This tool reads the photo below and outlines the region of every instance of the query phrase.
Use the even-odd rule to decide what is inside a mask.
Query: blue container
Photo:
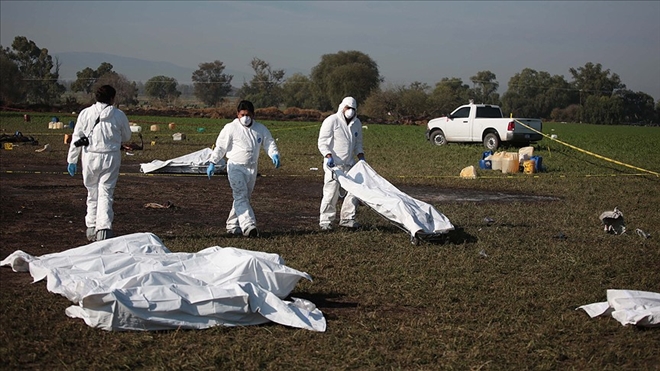
[[[59,118],[57,117],[52,117],[51,120],[51,122],[59,122]]]
[[[493,154],[493,152],[491,151],[486,151],[482,153],[482,160],[486,159],[489,156]]]
[[[69,125],[69,128],[74,129],[75,125],[75,122],[74,121],[70,121],[68,125]]]
[[[542,172],[543,170],[542,161],[542,157],[540,156],[534,156],[530,157],[530,159],[535,161],[535,172]]]
[[[490,160],[483,160],[483,159],[479,161],[479,165],[481,169],[488,169],[488,170],[492,169],[492,161]]]

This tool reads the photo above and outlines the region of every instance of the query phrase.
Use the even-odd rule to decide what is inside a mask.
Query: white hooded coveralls
[[[336,113],[327,117],[323,122],[320,129],[318,140],[318,148],[323,156],[331,153],[336,167],[347,173],[354,164],[354,157],[363,152],[363,144],[362,125],[356,113],[352,119],[347,123],[343,112],[345,105],[357,109],[357,104],[354,98],[346,97],[340,104]],[[324,177],[323,196],[320,208],[320,226],[328,226],[336,219],[336,205],[338,200],[340,185],[337,180],[333,178],[333,172],[326,164],[324,159]],[[340,220],[345,221],[354,220],[359,200],[349,193],[345,195],[340,214]]]
[[[67,158],[68,163],[76,164],[82,152],[82,168],[83,182],[88,191],[87,200],[87,211],[85,219],[86,226],[95,230],[112,229],[114,192],[119,173],[121,158],[121,143],[131,139],[131,132],[128,119],[122,111],[105,103],[98,102],[93,105],[81,111],[75,125]],[[89,140],[89,146],[76,147],[74,143],[83,136],[87,136]],[[99,123],[95,124],[98,117]]]
[[[251,227],[256,227],[256,219],[250,203],[251,195],[256,181],[259,155],[259,151],[262,146],[271,159],[280,153],[270,132],[264,125],[253,120],[251,125],[247,127],[241,124],[238,118],[225,125],[219,134],[209,161],[217,165],[226,154],[227,160],[227,173],[234,200],[226,224],[227,231],[233,231],[240,228],[243,233]]]

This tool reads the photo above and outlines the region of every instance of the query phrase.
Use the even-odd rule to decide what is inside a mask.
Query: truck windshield
[[[485,106],[481,107],[477,107],[476,118],[502,118],[502,114],[500,109],[497,107],[488,106]]]

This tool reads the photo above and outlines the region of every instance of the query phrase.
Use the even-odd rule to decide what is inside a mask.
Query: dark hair
[[[112,99],[116,97],[116,91],[112,86],[108,85],[104,85],[100,87],[99,87],[95,93],[95,98],[97,102],[105,103],[107,104],[111,104]]]
[[[253,114],[255,113],[255,111],[254,106],[252,102],[245,100],[241,100],[243,101],[240,101],[237,107],[237,112],[244,110],[246,110]]]

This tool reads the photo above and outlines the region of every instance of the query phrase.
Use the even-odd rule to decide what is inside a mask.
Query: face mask
[[[355,110],[351,108],[348,108],[344,113],[345,117],[349,120],[353,118],[355,114]]]
[[[252,122],[252,120],[250,116],[244,116],[239,119],[239,120],[241,124],[245,126],[249,126]]]

